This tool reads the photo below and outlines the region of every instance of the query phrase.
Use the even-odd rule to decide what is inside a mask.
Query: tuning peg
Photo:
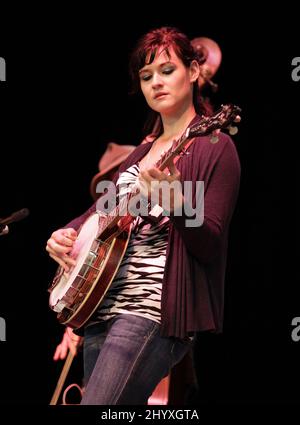
[[[219,137],[215,134],[210,137],[210,141],[212,144],[216,144],[219,140]]]
[[[229,134],[233,136],[234,135],[238,133],[238,127],[234,126],[229,126],[228,128]]]
[[[210,142],[213,144],[217,143],[219,141],[219,137],[218,136],[221,130],[219,129],[217,129],[213,131],[210,138]]]

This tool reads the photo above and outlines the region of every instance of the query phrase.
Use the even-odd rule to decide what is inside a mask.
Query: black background
[[[30,208],[30,216],[23,221],[11,225],[9,234],[1,237],[0,316],[7,321],[7,342],[0,342],[1,405],[48,405],[62,366],[52,361],[52,354],[64,331],[48,307],[47,287],[57,267],[46,254],[45,245],[51,233],[87,209],[92,201],[89,192],[90,181],[97,171],[99,159],[110,140],[125,144],[139,144],[145,111],[142,99],[128,96],[128,55],[138,37],[154,27],[165,25],[177,26],[190,37],[207,36],[217,41],[223,53],[222,65],[214,79],[221,87],[213,99],[215,105],[230,102],[238,104],[243,112],[238,135],[234,137],[242,166],[241,190],[231,229],[228,260],[224,334],[219,336],[201,335],[196,346],[196,364],[200,387],[195,404],[212,402],[225,404],[248,403],[299,403],[300,389],[300,344],[291,340],[291,320],[300,314],[300,307],[297,288],[299,279],[297,246],[298,230],[297,197],[298,104],[300,84],[291,80],[292,58],[299,55],[296,17],[292,8],[262,12],[259,7],[241,6],[220,11],[217,6],[189,6],[189,10],[170,6],[168,13],[163,13],[159,4],[144,5],[149,11],[136,8],[137,17],[122,18],[125,11],[116,8],[110,12],[77,9],[63,13],[59,10],[36,11],[25,16],[1,16],[0,56],[5,57],[7,64],[7,82],[0,82],[1,180],[0,216],[4,217],[24,207]],[[78,381],[81,375],[80,355],[71,372]]]

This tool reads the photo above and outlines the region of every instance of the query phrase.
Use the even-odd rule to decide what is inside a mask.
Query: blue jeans
[[[148,399],[157,385],[163,377],[167,376],[171,368],[181,360],[191,347],[191,341],[173,338],[160,337],[160,325],[154,321],[138,316],[127,314],[121,314],[107,321],[86,328],[84,342],[84,371],[86,386],[81,404],[86,405],[147,404]]]

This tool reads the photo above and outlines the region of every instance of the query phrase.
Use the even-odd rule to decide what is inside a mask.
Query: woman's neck
[[[175,139],[182,135],[185,130],[196,114],[195,110],[193,106],[183,113],[178,113],[178,115],[174,115],[170,116],[166,115],[161,116],[163,127],[163,132],[159,139],[162,141],[168,141],[171,139]]]

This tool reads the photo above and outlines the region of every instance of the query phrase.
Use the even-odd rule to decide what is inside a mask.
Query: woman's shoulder
[[[212,164],[223,163],[234,163],[239,167],[239,156],[238,151],[234,142],[230,135],[224,132],[217,133],[217,137],[213,137],[212,135],[202,136],[196,138],[192,152],[193,156],[197,158],[196,160],[203,166],[208,163]]]
[[[208,149],[211,151],[217,151],[222,150],[225,148],[235,148],[235,145],[230,135],[222,131],[216,134],[211,134],[204,136],[199,136],[195,138],[194,146],[196,150],[199,150]]]
[[[151,143],[155,142],[154,141],[157,137],[157,135],[156,135],[152,133],[153,134],[149,134],[146,136],[145,137],[142,141],[141,144]]]

